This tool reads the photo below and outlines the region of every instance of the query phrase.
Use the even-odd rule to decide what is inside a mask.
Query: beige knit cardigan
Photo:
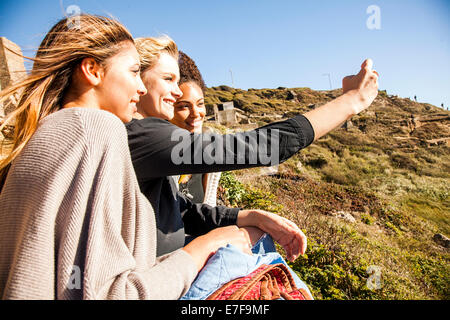
[[[0,195],[0,297],[4,299],[177,299],[187,291],[197,272],[195,262],[182,248],[156,260],[156,232],[154,212],[149,202],[140,191],[130,158],[125,127],[119,119],[109,112],[85,108],[71,108],[61,110],[45,118],[25,148],[11,166],[5,185]]]

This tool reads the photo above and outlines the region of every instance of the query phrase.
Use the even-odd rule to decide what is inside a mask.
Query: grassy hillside
[[[267,170],[253,169],[225,173],[221,179],[220,197],[223,204],[253,208],[262,208],[290,218],[299,225],[308,237],[308,249],[306,254],[291,265],[308,284],[318,299],[450,299],[450,250],[432,240],[436,233],[450,236],[450,202],[449,198],[450,156],[450,113],[432,105],[419,103],[380,92],[371,107],[357,116],[346,127],[333,131],[279,166],[277,174],[267,175]],[[318,92],[308,88],[243,90],[223,86],[208,89],[206,102],[210,107],[214,103],[233,101],[254,124],[243,124],[228,128],[211,124],[221,130],[246,129],[302,113],[328,102],[342,93],[338,90]]]
[[[308,252],[291,265],[310,287],[317,299],[450,299],[450,250],[432,240],[436,233],[450,236],[450,202],[449,198],[450,154],[450,113],[429,104],[418,103],[381,92],[370,108],[352,119],[346,129],[340,128],[327,135],[279,166],[277,174],[267,175],[267,170],[260,168],[223,173],[219,190],[219,203],[248,208],[258,208],[278,213],[295,221],[308,237]],[[227,128],[210,122],[209,125],[223,131],[248,129],[304,112],[328,102],[342,93],[338,90],[319,92],[308,88],[243,90],[223,86],[208,89],[206,101],[208,107],[220,102],[232,101],[252,123]]]

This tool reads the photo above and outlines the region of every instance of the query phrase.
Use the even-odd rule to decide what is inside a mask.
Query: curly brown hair
[[[200,72],[194,61],[186,54],[179,49],[179,57],[178,61],[180,72],[180,80],[179,85],[184,84],[182,83],[192,82],[198,85],[204,93],[206,89],[206,85]]]

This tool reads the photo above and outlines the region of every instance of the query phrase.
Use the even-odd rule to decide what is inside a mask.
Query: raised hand
[[[373,65],[373,61],[371,59],[367,59],[362,63],[360,72],[356,75],[352,75],[344,77],[342,83],[343,92],[344,94],[348,92],[353,91],[358,95],[361,100],[362,104],[354,110],[356,114],[367,108],[373,101],[376,97],[378,93],[378,80],[379,74],[374,70],[372,70]]]

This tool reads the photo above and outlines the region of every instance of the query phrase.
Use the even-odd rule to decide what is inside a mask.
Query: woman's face
[[[98,86],[97,94],[99,99],[100,109],[108,111],[119,117],[123,122],[127,122],[131,121],[133,115],[137,109],[136,105],[142,95],[146,95],[146,89],[140,77],[140,67],[139,56],[135,47],[131,42],[126,42],[117,54],[107,60],[102,80]]]
[[[206,114],[206,110],[204,102],[204,96],[200,87],[196,84],[192,82],[187,82],[179,86],[182,92],[182,96],[178,98],[174,106],[174,115],[171,121],[174,124],[191,132],[201,133],[204,119]]]
[[[143,96],[137,105],[139,113],[144,117],[155,117],[167,120],[172,119],[174,114],[174,104],[178,98],[180,98],[182,94],[178,86],[178,82],[180,78],[178,64],[176,59],[167,53],[161,53],[160,57],[154,67],[145,70],[142,74],[142,80],[148,92],[145,96]]]

